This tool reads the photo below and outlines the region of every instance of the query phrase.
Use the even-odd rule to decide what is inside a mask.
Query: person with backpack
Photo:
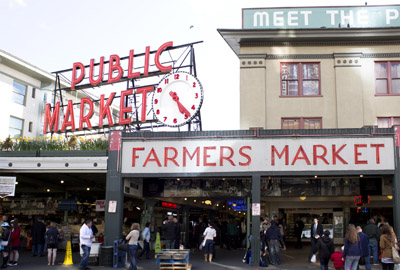
[[[56,224],[55,222],[51,222],[49,228],[45,234],[46,239],[47,243],[48,259],[48,265],[55,265],[56,255],[57,254],[58,242],[59,232],[57,228],[56,229]]]
[[[325,230],[322,237],[319,238],[316,247],[316,251],[320,252],[319,253],[320,262],[321,270],[328,270],[328,267],[329,261],[331,257],[334,252],[334,247],[332,239],[329,238],[330,232],[327,230]]]

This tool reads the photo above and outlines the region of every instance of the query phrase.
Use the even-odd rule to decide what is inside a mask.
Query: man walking
[[[150,228],[151,224],[152,223],[148,222],[145,224],[145,228],[142,232],[142,235],[144,246],[143,250],[141,252],[138,257],[139,261],[145,252],[146,254],[146,259],[150,259],[150,247],[149,242],[150,244],[150,238],[151,234],[150,233]]]
[[[45,238],[44,238],[46,230],[46,226],[43,223],[41,218],[38,218],[36,222],[33,224],[32,229],[32,256],[36,256],[36,250],[38,255],[41,257],[44,256],[43,253]]]
[[[364,230],[365,234],[367,234],[369,239],[369,253],[370,255],[372,250],[373,258],[373,264],[375,265],[379,265],[378,260],[378,242],[380,238],[380,231],[378,227],[375,223],[374,219],[370,219],[367,225]]]
[[[168,216],[168,221],[164,221],[164,223],[162,226],[162,230],[164,235],[165,241],[165,248],[168,249],[175,249],[176,233],[177,228],[176,227],[175,223],[173,222],[173,218],[172,216]]]
[[[302,247],[302,236],[304,228],[304,224],[302,220],[298,217],[296,222],[295,225],[295,235],[297,239],[296,246],[297,249],[301,249]]]
[[[323,233],[323,227],[319,222],[318,218],[316,217],[313,219],[314,223],[311,227],[311,248],[309,256],[309,260],[310,262],[313,255],[316,251],[316,246],[319,238],[322,237]]]
[[[276,223],[273,219],[273,221],[271,221],[271,227],[267,230],[266,235],[265,237],[269,247],[270,258],[272,266],[273,265],[280,265],[280,246],[282,245],[283,248],[285,248],[283,241],[283,239],[279,229]]]
[[[362,232],[362,228],[359,226],[356,227],[356,228],[358,235],[360,239],[361,247],[361,256],[364,257],[365,263],[365,269],[367,270],[371,270],[370,258],[369,247],[369,240],[368,235]],[[357,266],[357,270],[359,269],[359,266]]]
[[[89,219],[85,221],[80,230],[80,245],[82,249],[83,253],[80,264],[79,265],[79,269],[83,269],[87,270],[91,268],[88,267],[88,262],[92,243],[94,238],[93,232],[91,228],[92,226],[92,220]]]

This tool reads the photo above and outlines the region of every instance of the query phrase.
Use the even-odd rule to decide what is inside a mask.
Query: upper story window
[[[14,81],[13,85],[13,89],[12,98],[14,102],[23,105],[25,105],[25,99],[27,91],[27,86],[18,82]]]
[[[375,89],[377,95],[400,95],[400,62],[392,62],[388,61],[386,62],[375,62]]]
[[[320,84],[320,63],[281,63],[281,96],[317,96],[321,95]]]
[[[299,118],[282,118],[282,129],[321,129],[322,127],[322,118],[305,118],[301,117]]]
[[[378,117],[377,121],[378,127],[379,128],[389,128],[393,126],[394,125],[400,125],[400,117]]]
[[[14,117],[10,116],[9,130],[9,134],[11,138],[16,138],[22,136],[23,132],[23,125],[24,121],[21,119]]]

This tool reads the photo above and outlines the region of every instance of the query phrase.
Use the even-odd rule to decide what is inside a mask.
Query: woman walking
[[[322,237],[318,239],[317,245],[316,247],[319,252],[319,254],[321,270],[328,270],[328,266],[331,256],[334,252],[334,250],[333,241],[329,238],[330,232],[327,230],[325,230]]]
[[[10,225],[11,223],[11,239],[12,249],[10,255],[10,263],[8,263],[8,266],[16,266],[18,265],[19,253],[20,248],[21,250],[20,230],[20,226],[19,228],[17,219],[13,219],[15,220],[11,220]]]
[[[381,227],[380,246],[380,247],[382,251],[382,260],[381,258],[382,266],[382,270],[393,270],[394,268],[394,263],[392,253],[392,246],[395,246],[395,240],[393,236],[390,231],[390,229],[388,225],[384,225]]]
[[[216,237],[216,231],[213,227],[211,223],[212,222],[208,222],[208,226],[205,230],[203,234],[205,242],[204,250],[204,254],[205,262],[212,262],[214,247],[214,237]]]
[[[1,266],[1,268],[6,268],[10,252],[11,252],[11,233],[10,226],[8,222],[3,222],[1,225],[3,232],[1,238],[1,239],[3,242],[7,242],[9,243],[5,246],[3,246],[3,262]]]
[[[137,270],[135,255],[137,250],[138,241],[140,233],[140,225],[137,223],[133,223],[131,227],[131,232],[126,236],[126,240],[130,241],[128,243],[128,244],[130,259],[131,259],[130,270]]]
[[[55,265],[56,256],[57,254],[58,242],[59,232],[57,228],[56,229],[56,224],[55,222],[51,222],[49,228],[45,234],[46,239],[47,243],[48,259],[48,265]]]
[[[342,256],[343,261],[345,258],[345,270],[356,269],[357,269],[359,260],[360,260],[361,254],[361,243],[355,227],[352,223],[348,227],[348,231],[346,235],[344,247],[343,258]]]

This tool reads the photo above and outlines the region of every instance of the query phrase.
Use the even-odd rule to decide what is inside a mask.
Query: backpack
[[[48,241],[48,245],[55,245],[56,244],[56,240],[54,236],[55,235],[50,234],[49,237]]]

